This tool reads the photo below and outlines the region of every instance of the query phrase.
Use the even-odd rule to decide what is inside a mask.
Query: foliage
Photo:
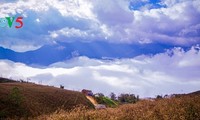
[[[118,101],[121,103],[135,103],[139,100],[139,96],[136,97],[134,94],[122,94],[118,97]]]
[[[110,95],[110,99],[115,101],[116,99],[117,101],[117,97],[115,93],[113,92],[111,92]]]
[[[100,104],[103,104],[107,106],[108,107],[116,107],[117,105],[117,103],[109,98],[104,96],[97,96],[95,97],[96,101]]]
[[[103,97],[97,97],[99,96],[95,97],[96,100],[98,104],[105,104],[104,100],[103,102]]]
[[[109,107],[116,107],[117,105],[117,103],[109,98],[107,97],[103,97],[103,100],[105,104]]]
[[[117,97],[115,93],[111,92],[110,96],[111,100],[117,100]]]
[[[23,96],[22,96],[18,87],[14,87],[11,91],[11,92],[8,97],[9,101],[12,101],[10,102],[14,104],[12,105],[18,106],[16,107],[20,106],[20,105],[23,101]]]
[[[162,99],[164,97],[162,95],[158,95],[157,94],[156,99]]]
[[[17,116],[26,117],[27,115],[27,111],[24,107],[23,105],[24,99],[24,98],[19,88],[17,87],[13,87],[9,92],[7,96],[6,97],[1,99],[0,102],[0,118],[5,118],[9,116],[12,117]]]

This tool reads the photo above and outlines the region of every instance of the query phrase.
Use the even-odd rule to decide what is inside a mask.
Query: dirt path
[[[86,96],[88,100],[90,100],[93,105],[97,105],[98,104],[96,100],[91,96]]]

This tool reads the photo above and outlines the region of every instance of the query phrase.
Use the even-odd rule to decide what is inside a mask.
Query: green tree
[[[133,94],[120,94],[119,98],[118,96],[118,101],[122,103],[135,103],[139,100],[137,100],[138,98]]]

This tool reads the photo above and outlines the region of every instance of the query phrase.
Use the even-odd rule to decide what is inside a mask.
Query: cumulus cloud
[[[125,24],[132,23],[133,19],[133,12],[132,14],[130,10],[128,10],[128,2],[127,2],[123,0],[116,1],[114,0],[110,0],[103,2],[100,0],[94,0],[93,3],[94,8],[93,9],[94,12],[97,16],[97,18],[99,21],[109,25],[110,26],[119,24],[122,25],[120,24]]]
[[[134,10],[134,16],[135,20],[134,20],[132,28],[136,28],[132,31],[129,27],[131,33],[135,33],[134,36],[139,39],[137,40],[144,39],[149,39],[153,41],[153,42],[157,41],[158,42],[168,43],[182,45],[194,44],[199,42],[199,35],[196,35],[194,30],[190,35],[183,35],[181,31],[185,29],[189,28],[192,26],[198,26],[199,22],[196,22],[200,19],[196,17],[200,15],[200,14],[198,10],[200,8],[194,5],[197,1],[184,1],[180,2],[177,2],[165,8],[152,9],[140,10]],[[194,29],[198,31],[198,28]]]
[[[3,2],[0,6],[0,17],[14,16],[18,17],[19,16],[25,17],[23,19],[24,24],[23,28],[17,30],[14,28],[6,28],[2,30],[4,31],[0,33],[1,39],[0,44],[1,46],[21,52],[29,50],[40,47],[46,44],[50,44],[54,42],[55,42],[52,38],[50,32],[60,30],[64,28],[82,30],[87,28],[88,30],[89,23],[93,20],[95,16],[89,11],[91,5],[87,1],[83,2],[82,0],[77,1],[67,0],[62,1],[58,0],[46,0],[42,1],[38,0],[31,0],[27,1],[21,0],[17,0],[19,1],[7,2]],[[30,46],[26,48],[22,46]]]
[[[27,66],[21,63],[16,63],[9,61],[4,60],[0,60],[0,70],[1,76],[16,79],[25,79],[30,78],[30,81],[42,84],[49,85],[53,85],[58,87],[60,84],[64,85],[66,89],[79,90],[84,89],[91,89],[95,92],[102,92],[108,95],[110,92],[114,92],[118,94],[125,92],[138,94],[142,97],[153,96],[160,94],[185,93],[194,91],[200,89],[200,74],[199,76],[200,68],[200,48],[197,44],[197,46],[193,46],[189,51],[185,51],[181,48],[175,48],[171,50],[168,50],[164,53],[157,54],[153,56],[140,56],[130,59],[101,60],[92,59],[85,57],[77,57],[73,59],[68,61],[55,63],[45,68]]]
[[[0,45],[7,48],[13,49],[17,51],[25,51],[35,49],[46,44],[54,43],[57,41],[62,41],[66,42],[76,40],[103,40],[111,42],[118,42],[147,44],[152,42],[170,44],[190,46],[200,42],[199,29],[200,4],[199,0],[162,0],[159,2],[155,3],[148,0],[139,1],[127,0],[108,0],[103,2],[99,0],[57,0],[27,0],[29,1],[21,0],[14,0],[9,2],[3,1],[0,6],[0,17],[11,16],[24,16],[24,26],[21,30],[9,29],[5,29],[0,34],[1,38]],[[148,7],[156,5],[159,7]],[[30,46],[26,48],[21,46],[26,46]],[[138,9],[133,9],[138,7]]]
[[[122,0],[117,1],[111,0],[104,2],[97,0],[91,2],[92,7],[91,11],[95,17],[95,19],[91,25],[89,34],[95,36],[92,38],[89,36],[85,38],[91,39],[95,39],[97,37],[103,40],[114,42],[124,42],[128,43],[132,42],[145,44],[143,43],[157,42],[169,44],[182,45],[191,45],[199,43],[200,38],[199,34],[199,28],[198,28],[200,20],[198,16],[200,15],[199,6],[197,6],[200,2],[196,0],[190,1],[182,1],[184,0],[174,1],[167,0],[155,4],[160,4],[161,6],[157,8],[148,8],[144,9],[146,5],[144,5],[143,9],[134,10],[128,9],[129,5],[132,1]],[[145,3],[154,4],[147,1],[142,1]],[[58,36],[60,35],[62,36],[61,32]],[[80,37],[80,39],[85,37]],[[87,32],[88,30],[84,31]]]

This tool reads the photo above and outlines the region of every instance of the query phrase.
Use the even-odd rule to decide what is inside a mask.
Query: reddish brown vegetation
[[[81,104],[90,108],[94,107],[93,106],[83,94],[79,92],[71,91],[53,87],[39,85],[27,83],[22,83],[19,82],[15,83],[0,83],[0,117],[12,117],[16,116],[23,117],[37,116],[42,114],[46,114],[54,112],[58,109],[61,108],[65,110],[69,110],[73,108],[75,106],[79,104]],[[20,96],[22,100],[20,102],[22,103],[15,104],[16,101],[10,100],[10,96],[15,98],[16,100],[16,95],[11,95],[13,88],[18,88],[19,92],[20,92]]]

